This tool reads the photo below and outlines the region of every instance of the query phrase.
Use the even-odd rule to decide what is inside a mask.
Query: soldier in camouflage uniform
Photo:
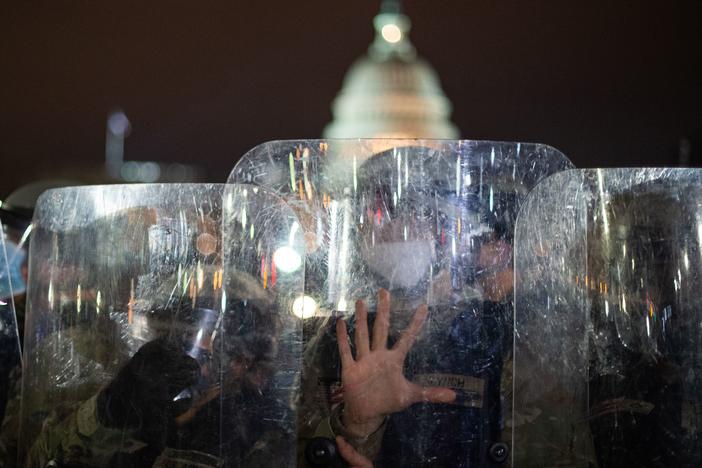
[[[147,343],[116,373],[116,377],[87,397],[68,408],[57,408],[43,420],[39,435],[33,443],[25,461],[26,467],[63,466],[215,467],[242,466],[278,466],[287,462],[276,449],[296,436],[290,403],[269,398],[272,364],[277,354],[275,335],[275,314],[270,311],[271,302],[239,301],[218,321],[219,314],[210,309],[177,305],[182,310],[157,310],[149,314],[149,328],[156,331],[156,338]],[[213,342],[203,341],[197,350],[186,346],[199,331],[202,336],[217,335]]]
[[[477,214],[483,212],[477,195],[458,200],[447,193],[445,171],[431,172],[438,157],[430,157],[420,149],[409,159],[411,183],[403,185],[402,204],[386,191],[396,183],[382,171],[395,171],[391,152],[374,156],[359,171],[359,187],[371,180],[371,188],[358,197],[366,200],[359,210],[369,221],[358,234],[358,263],[366,264],[355,272],[359,282],[388,288],[380,290],[375,307],[357,301],[354,316],[349,322],[335,318],[308,323],[305,335],[306,345],[301,411],[298,424],[307,465],[336,466],[339,462],[326,454],[337,449],[342,455],[352,447],[360,453],[350,456],[358,466],[503,466],[509,449],[502,441],[505,409],[500,396],[503,364],[511,349],[512,257],[509,228],[499,228],[497,220],[481,220]],[[472,236],[473,252],[460,252],[461,261],[451,262],[451,244],[444,239],[461,234],[460,222],[465,222],[463,234]],[[319,438],[336,439],[337,447],[322,443]],[[516,206],[507,204],[506,210],[516,211]]]

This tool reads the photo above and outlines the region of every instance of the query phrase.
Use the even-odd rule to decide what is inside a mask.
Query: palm
[[[358,360],[342,371],[342,379],[344,387],[344,399],[347,411],[356,418],[365,419],[402,410],[411,403],[412,385],[403,375],[403,365],[404,357],[394,350],[385,350],[375,352]]]
[[[419,307],[409,326],[391,349],[386,348],[389,325],[389,292],[381,290],[379,294],[377,313],[373,329],[372,345],[368,335],[367,312],[364,304],[360,300],[356,304],[356,326],[355,340],[357,353],[355,359],[351,353],[345,323],[341,319],[338,323],[337,333],[342,363],[342,380],[344,391],[344,417],[347,425],[353,426],[366,433],[379,425],[385,415],[400,411],[419,401],[448,402],[455,398],[454,392],[445,388],[428,388],[417,385],[407,380],[403,373],[404,361],[428,314],[426,306]]]

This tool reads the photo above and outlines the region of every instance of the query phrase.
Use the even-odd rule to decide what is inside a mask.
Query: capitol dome
[[[342,89],[332,105],[334,119],[324,130],[324,138],[381,138],[385,137],[404,138],[458,138],[459,130],[450,122],[451,104],[442,91],[438,76],[429,63],[418,57],[408,37],[410,26],[409,18],[400,12],[399,3],[385,1],[374,21],[376,37],[367,54],[355,62],[346,75]]]

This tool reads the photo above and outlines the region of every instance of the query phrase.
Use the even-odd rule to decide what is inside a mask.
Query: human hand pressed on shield
[[[378,295],[378,304],[371,340],[368,333],[367,310],[363,301],[357,301],[355,309],[356,327],[355,335],[356,357],[352,355],[345,320],[337,321],[337,337],[342,366],[342,379],[344,398],[343,423],[351,432],[359,436],[365,436],[375,431],[382,423],[386,415],[403,410],[413,404],[418,402],[449,403],[457,397],[452,389],[440,387],[424,387],[413,383],[406,379],[403,372],[404,362],[407,355],[417,337],[428,314],[427,306],[423,305],[418,308],[409,324],[393,347],[388,349],[387,343],[390,321],[390,294],[381,288]]]

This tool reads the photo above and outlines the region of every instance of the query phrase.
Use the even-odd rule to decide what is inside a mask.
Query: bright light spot
[[[651,334],[649,318],[647,315],[645,319],[646,321],[647,334],[650,338]]]
[[[226,291],[222,291],[221,304],[221,310],[226,310],[227,302],[227,300]]]
[[[297,270],[302,264],[302,258],[295,250],[288,246],[283,246],[276,250],[273,255],[273,260],[279,270],[288,273]]]
[[[294,300],[292,307],[293,314],[298,317],[304,319],[314,317],[316,313],[317,309],[317,303],[312,297],[304,295],[299,297]]]
[[[397,169],[398,173],[397,186],[397,192],[398,198],[402,198],[402,158],[401,154],[398,153],[397,158]]]
[[[346,300],[342,297],[339,301],[337,306],[337,310],[341,312],[344,312],[348,310],[348,308]]]
[[[290,246],[294,245],[294,242],[295,236],[300,227],[299,223],[295,221],[292,225],[291,228],[289,236],[289,244]]]
[[[131,127],[130,123],[124,112],[120,111],[112,112],[108,117],[107,125],[110,132],[115,135],[121,136],[125,136],[130,131]]]
[[[290,178],[291,188],[293,192],[296,192],[296,186],[295,181],[296,177],[295,172],[294,158],[292,152],[290,152],[289,155],[289,166]]]
[[[196,267],[197,281],[197,286],[200,291],[203,288],[204,282],[204,271],[199,261],[198,260],[197,269]]]
[[[607,237],[608,242],[609,226],[606,209],[606,202],[604,186],[604,180],[602,168],[597,170],[599,192],[600,192],[601,214],[602,212],[603,224],[604,232]]]
[[[460,187],[461,177],[461,176],[460,156],[457,156],[456,163],[456,173],[455,192],[456,196],[460,196],[460,192],[461,186]]]
[[[409,186],[408,185],[409,175],[409,169],[408,162],[409,158],[406,157],[405,160],[405,187]]]
[[[609,304],[607,300],[605,300],[605,309],[606,317],[609,317]]]
[[[381,32],[383,39],[389,43],[393,44],[397,43],[401,41],[403,35],[401,30],[398,25],[390,23],[392,24],[387,24],[382,27]]]

